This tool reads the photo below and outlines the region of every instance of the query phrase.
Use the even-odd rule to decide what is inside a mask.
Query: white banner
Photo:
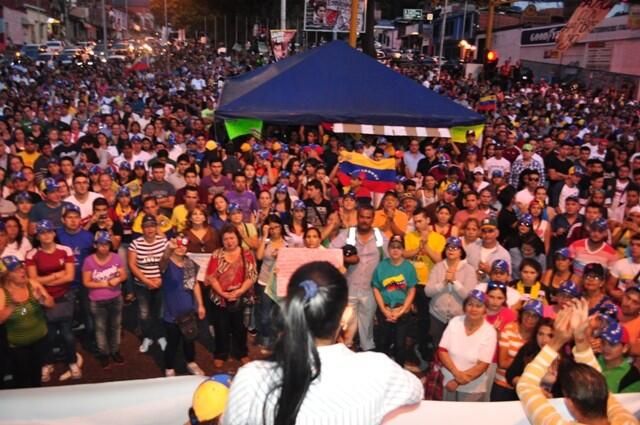
[[[0,425],[152,425],[172,425],[188,423],[188,412],[195,389],[206,378],[194,376],[125,381],[95,384],[75,385],[34,389],[0,391]],[[444,424],[471,424],[480,421],[494,425],[528,425],[528,421],[519,402],[456,402],[424,401],[418,405],[400,409],[388,415],[382,423],[387,425]],[[640,411],[640,393],[628,394],[617,394],[616,398],[638,418]],[[570,419],[562,399],[550,400],[566,419]]]

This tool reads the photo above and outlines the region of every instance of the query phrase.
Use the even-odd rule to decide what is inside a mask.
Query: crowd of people
[[[253,54],[221,54],[200,45],[179,45],[145,71],[132,73],[114,64],[99,64],[99,72],[79,68],[64,71],[35,66],[3,67],[0,88],[0,254],[3,266],[0,296],[2,376],[11,374],[13,387],[38,386],[51,380],[52,364],[63,362],[72,380],[82,377],[74,325],[83,324],[82,342],[93,350],[104,369],[146,352],[156,343],[164,353],[165,376],[175,376],[177,351],[182,349],[190,374],[204,374],[194,358],[198,324],[207,323],[216,339],[210,357],[216,368],[224,368],[230,358],[249,363],[248,334],[264,356],[274,352],[281,338],[283,298],[275,288],[279,248],[342,249],[348,294],[338,340],[351,350],[384,352],[401,367],[425,376],[428,395],[447,400],[515,400],[524,369],[553,338],[562,309],[585,299],[590,319],[588,340],[611,393],[638,391],[640,376],[635,361],[640,354],[640,134],[638,107],[623,90],[588,90],[541,81],[498,85],[436,73],[426,65],[387,65],[464,106],[476,109],[482,96],[496,96],[482,131],[469,130],[462,144],[443,138],[417,139],[335,134],[329,125],[298,127],[268,126],[261,133],[228,140],[213,116],[225,79],[260,65],[265,59]],[[340,154],[348,150],[374,159],[396,158],[395,190],[372,194],[364,172],[351,173],[348,184],[337,179]],[[541,379],[545,395],[563,395],[562,370],[571,366],[571,356],[563,350]],[[141,353],[121,352],[122,309],[136,309]]]

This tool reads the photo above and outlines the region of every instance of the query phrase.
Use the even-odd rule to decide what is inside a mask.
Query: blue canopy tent
[[[322,46],[228,80],[223,90],[216,117],[224,119],[253,118],[271,123],[288,125],[305,124],[334,123],[334,132],[358,132],[369,134],[436,136],[448,137],[448,128],[485,123],[484,117],[424,87],[415,81],[405,77],[341,41],[335,41]]]

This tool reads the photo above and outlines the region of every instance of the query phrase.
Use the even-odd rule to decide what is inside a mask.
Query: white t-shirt
[[[617,260],[610,269],[610,272],[612,276],[619,280],[618,285],[619,289],[624,290],[628,287],[633,285],[632,280],[637,276],[640,271],[640,263],[635,263],[629,258],[622,258],[624,259]]]
[[[507,159],[503,158],[498,159],[494,157],[491,157],[487,159],[486,158],[484,167],[485,171],[485,175],[490,179],[494,170],[501,170],[505,176],[510,173],[511,169],[511,163]]]
[[[358,425],[380,424],[385,415],[399,407],[420,402],[423,396],[423,386],[415,375],[405,370],[384,354],[371,352],[354,353],[342,344],[317,347],[321,363],[321,375],[311,383],[302,403],[296,419],[296,424],[343,424]],[[263,423],[263,412],[264,402],[268,392],[281,377],[281,371],[275,368],[274,363],[265,361],[253,361],[239,369],[238,374],[234,377],[222,421],[224,425],[264,424],[273,425],[274,407],[280,394],[280,390],[273,391],[266,405],[266,419]]]
[[[99,198],[103,198],[103,196],[95,192],[90,191],[87,198],[85,202],[81,203],[74,195],[72,195],[64,199],[65,202],[71,203],[79,207],[81,212],[81,218],[83,221],[91,217],[93,213],[93,204],[94,200]]]
[[[443,334],[439,347],[447,350],[450,357],[457,369],[461,371],[467,370],[476,365],[478,361],[490,364],[492,363],[497,345],[497,336],[496,331],[486,320],[472,335],[467,335],[465,330],[464,321],[465,315],[457,316],[450,320],[448,325]],[[457,391],[464,393],[481,393],[486,391],[487,383],[487,376],[486,372],[474,380],[467,384],[458,386]],[[452,373],[443,367],[442,370],[444,378],[443,385],[454,379]]]
[[[16,256],[19,260],[24,261],[26,257],[27,252],[28,252],[32,249],[32,245],[27,237],[23,237],[20,247],[18,245],[15,241],[7,244],[5,248],[0,255],[0,259],[11,255]]]
[[[528,207],[529,205],[535,198],[534,194],[532,194],[526,187],[518,192],[517,193],[515,197],[516,204],[520,204],[524,205]]]

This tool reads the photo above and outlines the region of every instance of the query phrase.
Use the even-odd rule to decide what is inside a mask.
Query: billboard
[[[350,28],[351,8],[351,0],[305,0],[304,17],[304,31],[349,32]],[[365,20],[366,0],[360,0],[358,6],[358,19],[357,32],[362,34],[365,30]]]
[[[270,38],[271,46],[274,57],[276,61],[286,58],[288,55],[291,42],[295,36],[297,30],[270,30]]]
[[[582,38],[593,30],[593,28],[605,18],[609,11],[617,1],[615,0],[582,0],[577,8],[569,20],[566,25],[558,35],[556,41],[556,49],[561,52],[565,51]]]
[[[547,27],[541,27],[529,29],[523,29],[521,32],[521,46],[530,46],[550,44],[555,44],[558,35],[564,26],[564,24],[558,25]]]

